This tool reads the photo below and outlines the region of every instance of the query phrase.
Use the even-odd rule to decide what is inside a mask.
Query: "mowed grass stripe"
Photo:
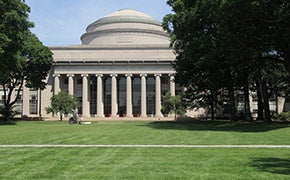
[[[14,125],[0,125],[0,145],[6,148],[0,148],[0,179],[226,179],[290,179],[290,153],[289,148],[265,148],[265,145],[276,147],[290,147],[290,125],[286,123],[269,124],[217,121],[215,122],[95,122],[90,125],[70,125],[66,122],[18,122]],[[30,145],[40,145],[42,148],[26,147]],[[227,148],[232,145],[237,146],[244,148]],[[213,147],[211,148],[192,148],[193,146],[200,147]],[[188,144],[191,148],[180,148]],[[55,145],[58,147],[44,147],[48,145]],[[95,144],[104,147],[94,148]],[[12,145],[24,147],[7,147]],[[135,147],[140,145],[145,147]],[[250,146],[254,148],[245,148]]]
[[[90,125],[77,125],[79,124],[70,125],[66,122],[17,122],[16,125],[0,125],[0,144],[4,145],[23,144],[68,144],[93,145],[97,144],[110,145],[198,145],[290,145],[290,123],[278,123],[268,124],[258,123],[230,122],[226,121],[206,122],[143,122],[127,122],[121,121],[119,122],[95,122]]]
[[[290,163],[290,153],[289,149],[261,149],[213,148],[211,149],[197,148],[101,148],[6,148],[0,148],[0,179],[227,179],[290,179]]]
[[[32,145],[0,145],[0,148],[290,148],[290,145],[128,145],[130,144],[124,145],[82,145],[78,144],[70,145],[49,144],[45,145],[45,144],[40,145],[34,144],[30,144]]]

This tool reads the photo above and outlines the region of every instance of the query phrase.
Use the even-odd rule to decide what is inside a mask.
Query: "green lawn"
[[[290,179],[290,149],[245,148],[143,148],[0,148],[0,179]],[[229,123],[225,121],[211,122],[178,123],[174,122],[125,122],[115,121],[113,122],[97,122],[90,125],[70,125],[66,122],[19,122],[15,125],[0,125],[0,144],[227,144],[290,144],[290,124],[272,124],[268,125],[260,123],[249,124],[245,123]]]
[[[0,144],[226,144],[274,144],[272,145],[281,144],[290,145],[290,124],[271,124],[255,123],[251,124],[245,123],[230,123],[225,121],[209,122],[142,122],[125,122],[117,121],[105,122],[103,121],[94,123],[91,125],[77,125],[79,124],[70,125],[66,122],[19,122],[15,125],[4,125],[0,126]]]

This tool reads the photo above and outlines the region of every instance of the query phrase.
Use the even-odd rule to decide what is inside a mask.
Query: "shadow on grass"
[[[192,121],[183,122],[173,121],[158,121],[152,122],[146,125],[152,128],[159,129],[163,129],[182,130],[203,131],[225,131],[244,132],[264,132],[273,130],[277,129],[286,128],[290,127],[290,123],[275,123],[267,124],[260,122],[232,122],[224,120],[210,121],[194,120]]]
[[[7,125],[16,125],[16,122],[14,121],[0,121],[0,126]]]
[[[290,159],[272,158],[261,158],[253,160],[252,164],[252,168],[253,167],[260,171],[273,173],[278,174],[290,175]]]

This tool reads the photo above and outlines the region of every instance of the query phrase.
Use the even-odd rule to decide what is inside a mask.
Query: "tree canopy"
[[[74,111],[77,107],[77,100],[76,96],[72,95],[70,95],[66,92],[65,91],[61,91],[57,94],[52,96],[54,97],[51,98],[51,106],[46,108],[47,113],[51,113],[55,114],[60,113],[60,120],[62,121],[63,118],[63,114],[74,113]]]
[[[186,109],[182,102],[182,95],[171,96],[170,92],[168,92],[164,95],[163,100],[163,102],[161,110],[163,114],[167,114],[174,113],[174,119],[176,120],[178,114],[181,115],[183,115],[185,113]]]
[[[287,57],[289,50],[289,32],[290,2],[286,0],[270,1],[272,0],[240,0],[232,1],[226,0],[222,1],[218,0],[167,0],[168,5],[172,7],[174,14],[169,14],[164,17],[163,26],[170,34],[172,38],[172,44],[177,54],[177,60],[175,66],[177,73],[176,80],[188,88],[187,95],[188,99],[202,101],[210,106],[213,113],[219,104],[220,99],[226,99],[230,105],[231,109],[232,118],[236,117],[235,92],[239,91],[243,92],[244,102],[244,120],[251,120],[249,100],[249,90],[260,91],[261,97],[263,118],[266,122],[270,122],[269,98],[275,93],[282,90],[289,82],[289,76],[290,70],[286,71],[289,61]]]
[[[50,71],[52,63],[52,54],[48,48],[44,46],[34,34],[29,29],[33,27],[33,23],[28,20],[28,13],[30,12],[30,8],[21,0],[0,0],[0,70],[1,74],[0,79],[0,84],[4,92],[4,103],[1,109],[5,120],[11,118],[11,114],[12,108],[19,98],[23,86],[36,89],[44,89],[46,85],[45,81],[48,73]],[[16,91],[16,97],[14,94]]]

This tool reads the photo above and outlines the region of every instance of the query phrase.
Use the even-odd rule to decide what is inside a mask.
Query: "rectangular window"
[[[77,84],[81,85],[82,83],[82,78],[77,78]]]
[[[68,78],[65,78],[64,80],[64,84],[66,84],[67,86],[68,82]]]
[[[30,90],[29,103],[29,113],[32,114],[37,114],[38,97],[38,91],[34,90]]]

